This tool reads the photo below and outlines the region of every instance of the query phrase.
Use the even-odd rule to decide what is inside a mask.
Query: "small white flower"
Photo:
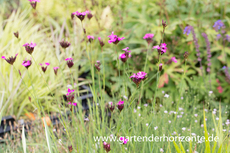
[[[177,112],[174,112],[174,114],[177,114]]]
[[[144,104],[145,107],[149,106],[147,105],[149,104]]]
[[[213,127],[212,131],[216,130],[214,129]]]
[[[209,110],[205,109],[204,108],[205,112],[209,112],[207,111]]]
[[[56,132],[56,129],[53,129],[53,132]]]
[[[135,108],[134,111],[135,114],[137,112]]]
[[[153,128],[156,130],[159,128],[157,126]]]
[[[217,111],[217,109],[213,109],[213,111]]]
[[[182,111],[184,109],[180,107],[179,106],[179,111]]]
[[[168,122],[171,123],[170,119]]]
[[[181,112],[181,114],[184,114],[184,112]]]
[[[162,94],[166,93],[164,92],[166,91],[162,91]]]
[[[164,113],[168,113],[167,109],[166,111],[165,109]]]
[[[150,124],[146,123],[146,127],[147,126]]]
[[[165,94],[164,97],[168,98],[170,96],[167,94]]]
[[[173,135],[176,135],[177,133],[175,131],[171,134]]]
[[[189,149],[185,150],[188,152],[189,152]]]
[[[207,121],[207,118],[205,118],[205,121]]]
[[[201,123],[201,127],[204,127],[203,123],[202,125]]]
[[[216,114],[216,111],[211,112],[214,114]]]
[[[227,129],[223,129],[223,132],[227,131],[225,130]]]
[[[196,134],[195,133],[191,133],[192,136],[196,136]]]
[[[99,105],[99,103],[96,104]]]
[[[173,101],[172,104],[174,103]]]
[[[184,131],[187,129],[184,127],[181,129]]]
[[[216,120],[219,120],[218,116],[217,118],[216,116]]]
[[[142,108],[138,106],[137,109],[138,109]]]
[[[160,106],[161,107],[162,107],[161,103]]]
[[[197,120],[194,121],[197,123]]]
[[[199,114],[194,114],[195,117],[199,116],[197,115]]]
[[[129,99],[124,95],[123,98],[127,100]]]
[[[70,85],[67,85],[67,88],[72,88],[72,85],[68,84]]]
[[[85,118],[84,121],[89,121],[89,118]]]
[[[182,100],[185,98],[181,97],[181,101]]]
[[[164,152],[165,151],[161,148],[160,147],[160,152]]]
[[[139,118],[141,115],[142,114],[139,114]]]
[[[112,134],[109,136],[112,138],[115,136]]]

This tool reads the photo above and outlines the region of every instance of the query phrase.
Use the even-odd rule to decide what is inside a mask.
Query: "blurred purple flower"
[[[5,56],[2,56],[2,59],[5,59],[9,64],[13,65],[13,64],[15,61],[18,54],[18,52],[14,57],[12,56],[7,59]]]
[[[121,101],[121,98],[120,100],[117,104],[118,109],[121,111],[123,110],[124,106],[124,101]]]
[[[63,40],[59,42],[62,48],[66,49],[67,48],[72,44],[68,43],[70,42],[64,41],[64,38]]]
[[[213,27],[215,30],[216,31],[220,30],[221,26],[223,29],[225,27],[224,23],[220,20],[218,20],[214,23]]]
[[[46,64],[41,63],[39,64],[41,67],[43,72],[45,73],[47,69],[47,66],[51,65],[49,64],[51,63],[44,63]],[[44,65],[46,66],[43,66]]]
[[[73,60],[72,58],[66,58],[65,61],[67,61],[67,66],[70,68],[74,65]]]
[[[154,34],[148,33],[146,34],[144,34],[146,35],[142,38],[146,40],[149,45],[152,41]]]
[[[171,60],[176,63],[177,63],[177,59],[174,57],[172,57]]]
[[[55,75],[57,75],[57,74],[59,67],[53,67]]]
[[[34,48],[36,45],[36,43],[32,43],[32,41],[29,45],[29,43],[26,43],[22,46],[24,46],[26,51],[30,54],[32,54],[34,50]]]
[[[98,37],[99,42],[101,47],[105,46],[104,45],[104,43],[101,39],[101,37]]]
[[[94,39],[94,36],[92,36],[88,35],[87,37],[89,42],[91,43]]]
[[[188,27],[190,26],[186,26],[184,30],[184,34],[185,34],[189,35],[191,31],[192,30]]]
[[[126,38],[122,37],[118,37],[116,34],[115,36],[113,31],[112,34],[108,36],[110,39],[108,42],[108,43],[112,43],[117,44],[122,40]]]
[[[146,78],[147,73],[143,72],[138,72],[137,74],[133,73],[133,75],[129,78],[132,78],[132,80],[137,86],[138,87],[141,81],[146,79],[147,77]]]
[[[158,51],[159,56],[161,54],[162,56],[165,52],[166,54],[167,46],[166,48],[167,44],[166,43],[162,43],[159,47],[159,45],[155,46],[154,45],[152,49],[157,49]]]
[[[22,65],[27,68],[27,69],[31,66],[32,62],[31,60],[26,60],[25,58],[25,61],[23,61]]]
[[[204,38],[206,43],[207,53],[208,54],[207,59],[208,63],[207,72],[210,73],[211,67],[211,53],[210,46],[210,42],[206,33],[202,33],[202,35]]]
[[[124,50],[126,52],[122,54],[121,53],[119,57],[124,64],[127,60],[127,59],[131,57],[131,54],[128,53],[132,51],[128,50],[130,48],[128,47],[125,48],[121,50]]]

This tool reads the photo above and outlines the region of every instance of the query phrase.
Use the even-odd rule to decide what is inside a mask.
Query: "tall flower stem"
[[[116,47],[114,47],[117,54],[117,62],[118,66],[119,80],[119,85],[120,83],[120,69],[119,56],[117,48],[117,45],[114,46]],[[121,97],[121,93],[119,91],[119,97]]]

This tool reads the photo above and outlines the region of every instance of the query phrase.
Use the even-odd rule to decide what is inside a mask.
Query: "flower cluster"
[[[41,63],[39,64],[41,67],[43,72],[45,73],[47,69],[47,66],[51,65],[49,64],[51,63],[44,63],[46,64]],[[43,66],[44,65],[46,66]]]
[[[184,30],[184,34],[185,34],[189,35],[191,31],[191,30],[190,26],[186,26]]]
[[[167,46],[166,48],[167,44],[166,43],[162,43],[159,47],[159,45],[153,46],[152,50],[153,49],[157,49],[158,51],[159,56],[161,54],[162,56],[165,52],[166,54]]]
[[[103,142],[103,147],[107,153],[111,150],[110,146],[111,145],[105,142]]]
[[[70,68],[74,65],[73,60],[72,58],[66,58],[65,61],[67,61],[67,66]]]
[[[146,34],[144,34],[146,35],[142,38],[146,40],[149,45],[151,42],[152,42],[154,34],[148,33]]]
[[[147,73],[143,72],[138,72],[137,74],[133,73],[133,75],[129,78],[132,78],[132,80],[137,86],[138,87],[141,81],[146,79],[147,77],[146,78]]]
[[[12,56],[7,59],[5,56],[2,56],[2,59],[5,59],[9,64],[13,65],[13,64],[15,61],[18,54],[18,52],[14,57]]]
[[[74,94],[74,89],[72,90],[68,88],[67,95],[66,93],[67,99],[67,101],[70,103],[67,103],[75,106],[77,105],[78,104],[73,102],[74,100],[75,95]]]
[[[31,44],[27,43],[22,46],[24,46],[26,51],[30,54],[32,54],[34,50],[34,48],[36,45],[36,43],[31,43],[33,42],[29,43]]]
[[[117,108],[121,111],[123,110],[124,106],[124,101],[121,101],[121,98],[120,100],[117,104]]]
[[[118,37],[116,34],[115,36],[113,31],[112,34],[108,36],[110,39],[108,42],[108,43],[112,43],[117,44],[122,40],[126,38],[122,37]]]
[[[124,64],[127,60],[127,59],[131,57],[131,54],[128,53],[132,51],[128,50],[130,48],[128,47],[125,48],[121,50],[124,50],[126,52],[122,54],[121,53],[119,57]]]

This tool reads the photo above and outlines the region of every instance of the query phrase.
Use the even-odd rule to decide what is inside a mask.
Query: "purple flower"
[[[16,38],[19,38],[19,32],[18,31],[13,33]]]
[[[161,62],[159,65],[159,71],[162,71],[163,64]]]
[[[152,49],[157,49],[158,51],[159,56],[161,54],[162,55],[166,52],[167,48],[166,46],[168,45],[166,43],[162,43],[159,47],[159,45],[155,46],[154,45]]]
[[[59,42],[62,48],[66,49],[67,48],[71,45],[69,42],[63,40]]]
[[[128,53],[132,51],[128,50],[130,48],[128,47],[125,48],[121,50],[124,50],[126,52],[122,54],[121,53],[119,57],[124,64],[127,60],[127,59],[131,57],[131,54]]]
[[[229,43],[230,41],[230,35],[226,35],[226,39]]]
[[[185,34],[189,35],[191,31],[190,26],[186,26],[184,30],[184,34],[187,33]]]
[[[202,35],[204,38],[206,43],[207,53],[208,54],[207,59],[208,63],[207,72],[210,73],[211,67],[211,53],[210,46],[210,42],[206,33],[202,33]]]
[[[12,56],[7,59],[5,56],[2,56],[2,59],[5,59],[9,64],[13,65],[13,64],[15,61],[18,54],[18,52],[14,57]]]
[[[75,11],[77,12],[73,12],[72,15],[71,13],[72,19],[75,14],[82,22],[84,20],[86,13],[87,12],[81,12]]]
[[[105,46],[104,45],[104,43],[101,39],[101,37],[98,37],[99,42],[101,47]]]
[[[45,73],[47,69],[47,66],[51,65],[49,64],[51,63],[44,63],[46,64],[41,63],[39,64],[41,67],[43,72]],[[43,66],[44,65],[46,66]]]
[[[112,34],[108,36],[110,39],[108,42],[108,43],[112,43],[117,44],[122,40],[126,38],[122,37],[118,37],[116,34],[115,36],[113,31]]]
[[[74,89],[72,90],[68,88],[67,95],[66,93],[67,100],[69,103],[67,104],[72,104],[74,100],[75,95],[74,94]]]
[[[67,66],[70,68],[74,65],[73,60],[72,58],[66,58],[65,61],[67,61]]]
[[[223,29],[225,27],[224,23],[220,20],[218,20],[214,23],[213,27],[215,30],[216,31],[220,30],[221,26]]]
[[[124,106],[124,101],[121,101],[121,98],[120,100],[117,104],[118,109],[121,111],[123,110]]]
[[[32,54],[34,50],[34,48],[36,45],[36,43],[31,43],[33,42],[29,43],[31,44],[27,43],[22,46],[26,48],[24,49],[30,54]]]
[[[87,18],[90,20],[93,16],[91,12],[87,10],[87,11],[84,12],[87,14]]]
[[[22,65],[27,68],[27,69],[31,66],[32,62],[31,60],[26,60],[25,58],[25,61],[23,61]]]
[[[141,81],[146,79],[147,77],[146,78],[147,73],[143,72],[138,72],[137,74],[133,73],[133,75],[129,78],[132,78],[132,80],[137,86],[138,87]]]
[[[129,140],[124,137],[120,137],[119,139],[124,142],[122,143],[125,144],[128,142],[128,141]]]
[[[221,37],[221,34],[217,34],[216,38],[218,41]]]
[[[174,57],[172,57],[171,60],[176,63],[177,63],[177,59]]]
[[[97,65],[96,63],[95,66],[98,71],[100,71],[101,68],[100,67],[101,64],[100,61],[97,61]]]
[[[57,75],[57,74],[59,67],[53,67],[55,75]]]
[[[94,36],[92,36],[88,35],[87,37],[89,42],[91,43],[94,39]]]
[[[30,3],[33,9],[36,9],[37,2],[40,2],[40,0],[28,0]]]
[[[152,41],[152,37],[153,39],[154,34],[148,33],[146,34],[145,35],[143,38],[144,39],[148,42],[149,45]]]
[[[109,102],[109,108],[112,113],[115,108],[115,105],[114,107],[113,102]]]
[[[110,146],[111,145],[105,142],[103,142],[103,147],[107,153],[111,150]]]

